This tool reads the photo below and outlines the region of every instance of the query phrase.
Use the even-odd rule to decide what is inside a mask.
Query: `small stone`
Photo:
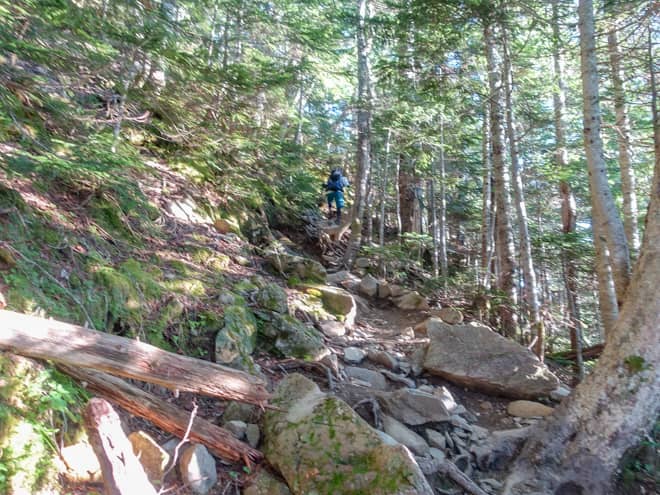
[[[217,483],[216,461],[204,446],[199,444],[194,444],[187,447],[184,451],[179,462],[179,469],[182,480],[195,494],[204,495],[210,491],[213,486]]]
[[[377,294],[378,286],[378,281],[374,277],[370,275],[366,275],[360,283],[359,288],[359,292],[369,297],[373,297]]]
[[[554,408],[536,402],[524,400],[519,400],[508,403],[507,410],[509,415],[523,418],[544,417],[552,414]]]
[[[427,440],[430,446],[439,449],[443,451],[446,449],[447,443],[445,435],[433,429],[427,428],[425,431]]]
[[[258,425],[252,423],[247,425],[246,432],[246,438],[247,442],[251,447],[255,448],[258,446],[260,439],[260,429]]]
[[[240,440],[242,440],[245,436],[247,428],[247,424],[245,422],[238,420],[232,420],[224,424],[224,428],[231,432],[234,437]]]
[[[416,336],[413,328],[411,327],[407,327],[401,332],[400,336],[404,339],[409,340],[414,340]]]
[[[259,408],[253,405],[234,401],[229,403],[223,412],[222,419],[224,423],[234,420],[239,420],[245,423],[254,422],[259,415]]]
[[[367,356],[369,360],[377,364],[384,366],[390,370],[396,371],[399,366],[397,360],[390,354],[384,351],[369,349],[367,352]]]
[[[447,410],[456,414],[460,413],[456,410],[458,406],[453,396],[449,390],[446,387],[442,386],[437,388],[433,391],[434,395],[438,396]]]
[[[437,316],[441,319],[446,323],[453,325],[461,324],[463,321],[463,314],[458,310],[454,308],[446,307],[448,308],[442,308],[436,312]]]
[[[494,410],[493,409],[493,405],[491,402],[487,401],[483,401],[479,402],[479,407],[481,410],[486,412]]]
[[[571,391],[569,388],[561,384],[558,388],[551,392],[550,391],[549,397],[553,400],[559,402],[569,395],[570,395]]]
[[[436,448],[431,447],[429,450],[431,456],[438,461],[443,461],[446,459],[446,455],[442,449]]]
[[[355,347],[348,347],[344,349],[344,353],[343,360],[349,364],[359,364],[364,360],[367,355],[365,351],[359,348]]]
[[[394,298],[402,296],[404,294],[405,290],[404,288],[398,285],[394,284],[390,284],[389,286],[390,292],[391,297]]]

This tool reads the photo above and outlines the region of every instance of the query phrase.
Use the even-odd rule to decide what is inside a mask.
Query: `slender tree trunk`
[[[367,189],[370,172],[370,156],[371,152],[370,131],[371,112],[370,89],[370,77],[368,60],[370,45],[367,28],[367,21],[369,9],[369,0],[357,0],[358,18],[357,44],[358,48],[358,99],[357,122],[357,166],[355,195],[350,239],[344,256],[343,263],[346,268],[352,268],[361,245],[363,220],[367,201]]]
[[[656,81],[656,75],[658,72],[656,69],[658,58],[654,57],[653,46],[654,34],[653,29],[654,23],[649,21],[648,34],[648,42],[647,46],[648,52],[648,58],[650,79],[651,101],[651,108],[653,128],[654,142],[655,170],[660,170],[660,117],[658,107],[658,97]]]
[[[304,88],[304,78],[303,74],[304,56],[301,62],[301,66],[299,72],[299,89],[298,94],[297,117],[297,124],[294,142],[298,146],[303,146],[303,130],[304,108],[305,97]]]
[[[507,133],[509,144],[514,195],[518,219],[518,228],[520,243],[520,254],[526,302],[528,308],[532,330],[532,334],[536,334],[536,342],[533,350],[540,360],[544,361],[545,335],[545,328],[540,316],[540,309],[537,285],[531,249],[528,225],[528,220],[524,196],[523,184],[521,175],[513,105],[513,81],[511,61],[506,34],[503,28],[506,114]]]
[[[415,191],[416,179],[412,162],[406,164],[405,158],[401,157],[400,161],[401,165],[399,171],[399,198],[401,225],[401,233],[410,233],[416,231],[415,224],[415,214],[416,202]]]
[[[630,125],[625,100],[624,77],[621,62],[623,55],[620,49],[615,25],[608,35],[608,45],[613,87],[616,122],[615,129],[617,140],[623,202],[623,220],[626,237],[633,258],[639,249],[639,234],[637,220],[638,211],[635,184],[635,173],[632,163],[632,151],[630,135]]]
[[[445,145],[444,134],[444,121],[441,117],[440,134],[440,141],[439,184],[440,188],[439,193],[440,199],[439,204],[438,233],[438,243],[440,263],[441,273],[446,287],[448,275],[447,238],[446,205],[446,173],[445,154],[444,149]]]
[[[379,245],[382,251],[385,244],[386,211],[387,192],[389,175],[390,150],[391,140],[391,129],[388,128],[385,146],[385,155],[383,165],[383,170],[381,180],[380,209],[379,238]],[[381,276],[385,277],[385,267],[382,255],[379,263]]]
[[[400,179],[401,169],[401,163],[403,159],[402,155],[399,153],[397,156],[396,164],[396,168],[394,176],[396,183],[395,182],[396,209],[396,213],[397,235],[400,236],[403,232],[403,226],[401,210],[401,183]]]
[[[490,136],[490,113],[484,115],[482,128],[483,132],[482,141],[483,182],[482,199],[481,251],[481,256],[482,286],[486,289],[490,288],[491,276],[490,266],[492,247],[492,231],[491,227],[493,222],[492,199],[492,166]]]
[[[560,180],[559,187],[561,202],[561,210],[562,230],[565,241],[561,254],[564,271],[564,284],[569,315],[569,333],[572,351],[576,353],[575,368],[575,377],[579,382],[584,378],[584,369],[581,350],[582,346],[582,333],[577,294],[577,272],[573,250],[565,246],[569,243],[576,230],[576,222],[577,210],[575,198],[569,183],[565,180]],[[553,0],[552,4],[553,16],[553,60],[555,80],[555,90],[553,94],[556,145],[556,165],[559,172],[568,171],[568,155],[566,147],[566,132],[564,118],[566,112],[565,101],[565,84],[563,76],[563,65],[560,53],[561,41],[561,35],[559,27],[559,0]]]
[[[517,330],[517,319],[513,308],[516,302],[514,247],[510,218],[511,207],[510,200],[510,183],[509,174],[504,161],[504,120],[502,102],[501,62],[496,51],[493,26],[486,24],[484,28],[484,37],[489,76],[491,136],[495,200],[497,209],[495,220],[495,245],[497,256],[498,271],[497,286],[502,293],[505,299],[499,307],[501,325],[506,336],[515,338]]]
[[[436,167],[435,159],[432,159],[431,164],[431,176],[428,187],[429,199],[430,225],[430,230],[433,246],[432,258],[433,266],[433,276],[437,279],[440,273],[439,264],[439,250],[440,252],[438,234],[438,215],[436,201],[435,185]]]
[[[609,335],[602,354],[594,370],[553,413],[547,420],[539,423],[524,447],[506,482],[504,494],[607,494],[612,492],[613,480],[622,457],[629,448],[637,444],[654,425],[660,413],[660,347],[658,339],[658,321],[660,313],[660,299],[657,294],[660,277],[660,160],[655,167],[645,233],[640,254],[621,313]]]
[[[602,296],[609,288],[608,274],[602,269],[608,264],[610,265],[618,305],[622,304],[630,278],[630,258],[623,225],[615,204],[608,182],[601,135],[601,115],[599,101],[599,87],[595,41],[595,30],[592,0],[580,0],[578,9],[579,17],[584,118],[584,143],[590,182],[594,236],[604,240],[607,250],[601,249],[598,255],[603,256],[608,252],[608,258],[600,259],[598,263],[599,285],[604,285],[599,292]],[[596,247],[600,242],[596,241]]]

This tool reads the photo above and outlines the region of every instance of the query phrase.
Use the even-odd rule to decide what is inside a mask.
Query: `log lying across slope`
[[[0,309],[0,348],[24,356],[49,360],[70,366],[88,368],[156,384],[175,390],[187,391],[220,398],[250,403],[263,406],[270,397],[262,380],[247,373],[217,364],[168,352],[142,342],[87,329],[79,326]]]
[[[103,373],[73,368],[68,366],[58,366],[63,372],[85,383],[87,389],[114,402],[133,415],[143,417],[161,429],[182,438],[186,432],[190,418],[188,413],[155,396],[127,383],[122,379]],[[228,431],[202,418],[195,417],[188,437],[190,441],[204,445],[213,453],[226,460],[235,462],[243,461],[247,464],[261,461],[263,457],[261,452],[238,440]]]

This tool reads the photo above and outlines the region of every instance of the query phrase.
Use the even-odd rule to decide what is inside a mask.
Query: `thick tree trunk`
[[[660,280],[660,163],[656,163],[644,239],[640,254],[624,305],[594,370],[555,411],[545,422],[539,423],[524,448],[508,478],[505,489],[505,494],[610,494],[617,467],[625,451],[639,442],[644,434],[651,429],[660,413],[660,343],[658,329],[660,314],[660,298],[656,295]]]
[[[639,248],[639,235],[637,219],[638,212],[635,185],[635,173],[632,163],[632,151],[630,135],[630,124],[625,102],[624,77],[621,62],[623,55],[620,49],[615,25],[608,35],[608,45],[613,87],[616,122],[615,129],[617,140],[623,204],[623,217],[624,229],[630,250],[634,258]]]
[[[495,48],[495,42],[494,27],[487,24],[484,27],[484,34],[491,104],[490,111],[492,155],[495,199],[497,211],[495,218],[495,245],[497,256],[498,271],[497,286],[504,296],[504,301],[500,305],[499,312],[502,327],[506,336],[513,338],[517,332],[517,320],[514,309],[516,303],[515,266],[513,235],[510,220],[511,215],[510,184],[509,173],[505,165],[504,154],[504,125],[501,68],[501,62]]]
[[[598,267],[599,284],[608,284],[607,273],[601,271],[606,264],[610,264],[618,305],[622,305],[630,278],[630,258],[624,229],[609,186],[601,136],[601,116],[599,100],[599,87],[595,39],[595,30],[592,0],[580,0],[578,9],[579,17],[582,80],[584,115],[584,143],[589,175],[592,209],[592,219],[595,237],[603,238],[608,250],[601,250],[601,257],[604,251],[608,252],[608,258],[599,260]],[[606,288],[598,292],[602,295]]]
[[[560,53],[561,44],[561,34],[559,26],[559,0],[552,0],[553,22],[553,60],[555,80],[555,89],[553,93],[556,146],[556,165],[559,172],[568,171],[568,155],[566,147],[566,131],[564,117],[566,112],[565,99],[565,84],[563,74],[563,65]],[[584,369],[581,352],[582,342],[582,331],[577,294],[577,271],[573,251],[569,248],[562,246],[561,254],[563,267],[563,278],[569,317],[569,334],[572,351],[576,352],[575,376],[577,381],[581,381],[584,376]],[[559,187],[561,202],[561,211],[562,231],[567,243],[574,234],[576,229],[577,208],[575,198],[569,183],[565,180],[560,180]]]
[[[545,346],[545,328],[540,316],[540,309],[537,285],[532,255],[528,224],[528,220],[518,153],[518,147],[513,105],[513,79],[510,55],[506,38],[506,32],[504,32],[504,63],[506,106],[506,124],[511,162],[514,196],[518,220],[518,228],[520,247],[520,255],[524,284],[525,302],[529,312],[529,320],[531,324],[532,334],[535,338],[534,352],[542,362],[544,358]]]
[[[355,184],[355,194],[350,238],[344,256],[343,263],[346,268],[352,268],[360,248],[362,239],[362,230],[367,198],[367,189],[370,172],[371,137],[370,132],[371,118],[370,83],[370,74],[368,57],[370,49],[370,42],[366,25],[369,13],[369,0],[357,0],[358,20],[357,41],[358,49],[358,99],[357,122],[357,168]]]
[[[68,366],[59,366],[62,371],[85,384],[85,388],[114,402],[133,415],[145,418],[159,428],[182,439],[187,431],[190,418],[189,413],[178,408],[165,401],[134,386],[121,379],[108,374],[75,368]],[[239,441],[228,431],[200,417],[195,417],[188,436],[191,441],[205,445],[212,453],[227,461],[234,462],[244,461],[248,466],[252,461],[257,462],[262,461],[263,455],[243,442]]]
[[[0,309],[0,349],[29,357],[49,360],[72,366],[79,366],[152,383],[168,388],[260,405],[264,405],[269,397],[262,380],[247,373],[217,364],[168,352],[142,342],[88,329],[67,323],[17,313]]]

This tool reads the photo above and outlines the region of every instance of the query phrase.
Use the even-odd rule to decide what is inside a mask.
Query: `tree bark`
[[[635,186],[636,182],[635,173],[632,163],[632,150],[630,136],[630,125],[625,100],[624,77],[621,61],[623,56],[619,47],[616,22],[613,28],[608,35],[608,44],[616,120],[615,129],[617,141],[623,204],[623,221],[625,234],[632,256],[636,256],[639,248],[639,235],[637,219],[638,212]]]
[[[492,201],[492,166],[490,136],[490,112],[485,112],[483,119],[482,154],[483,169],[482,211],[481,240],[481,258],[482,286],[486,289],[490,288],[491,278],[491,273],[490,266],[493,241],[492,239],[493,235],[492,225],[493,221]]]
[[[606,494],[611,492],[614,477],[621,458],[627,449],[637,444],[646,432],[650,430],[660,413],[660,344],[658,330],[660,315],[660,298],[656,295],[660,280],[660,163],[656,163],[644,239],[640,254],[622,310],[607,340],[602,354],[594,370],[554,412],[545,422],[538,424],[532,436],[526,444],[507,480],[504,493],[508,495],[540,493],[547,494]]]
[[[513,308],[516,303],[515,268],[513,235],[510,220],[511,212],[510,189],[510,180],[508,171],[504,161],[504,120],[502,104],[502,90],[501,63],[495,47],[495,40],[494,27],[486,22],[484,26],[484,35],[490,94],[490,108],[491,138],[495,199],[497,211],[495,218],[495,244],[498,268],[497,287],[502,293],[505,299],[500,305],[499,310],[501,325],[506,336],[514,338],[517,332],[517,319]]]
[[[108,402],[99,398],[91,398],[84,412],[84,422],[87,430],[90,443],[99,461],[103,478],[105,495],[131,495],[137,493],[147,495],[157,495],[157,491],[149,481],[143,468],[133,451],[132,446],[122,429],[119,417]]]
[[[370,74],[369,61],[370,41],[367,28],[367,21],[369,13],[369,0],[357,0],[358,18],[357,41],[358,51],[358,98],[357,121],[357,176],[355,182],[355,193],[351,234],[344,256],[343,263],[346,268],[352,268],[361,245],[363,221],[367,198],[367,187],[370,173],[371,135],[371,128]]]
[[[68,366],[58,366],[63,372],[84,383],[85,388],[116,403],[131,414],[147,419],[157,427],[182,439],[187,431],[190,418],[189,413],[178,408],[161,399],[138,388],[117,377],[103,373],[80,369]],[[190,441],[205,445],[212,453],[227,461],[234,462],[244,461],[248,466],[252,461],[257,462],[262,460],[263,456],[260,452],[237,439],[228,431],[200,417],[195,417],[189,433]]]
[[[504,42],[504,75],[506,110],[506,124],[513,182],[513,188],[518,220],[518,228],[520,247],[520,254],[524,283],[524,292],[532,329],[532,335],[536,334],[534,352],[542,362],[544,358],[545,346],[545,330],[543,322],[540,317],[540,309],[537,285],[532,255],[523,185],[521,174],[513,104],[513,79],[510,54],[507,40],[506,31],[502,27]]]
[[[559,0],[553,0],[552,4],[553,18],[553,60],[555,80],[555,90],[553,94],[556,148],[556,164],[558,171],[562,172],[568,170],[568,155],[566,147],[566,131],[564,116],[566,112],[565,99],[565,84],[563,74],[563,65],[560,53],[561,41],[561,35],[559,27]],[[584,368],[581,354],[582,340],[582,331],[577,293],[577,270],[573,252],[570,248],[562,246],[561,251],[562,262],[564,270],[564,281],[569,317],[569,334],[572,351],[576,353],[575,376],[577,381],[581,381],[584,376]],[[577,212],[575,197],[568,181],[560,179],[559,186],[561,202],[561,210],[562,232],[567,244],[575,233]]]
[[[406,163],[405,157],[400,156],[399,178],[399,198],[401,225],[401,234],[415,232],[415,204],[416,206],[415,188],[416,180],[414,168],[412,163]]]
[[[225,399],[246,402],[263,406],[270,396],[262,380],[244,372],[213,363],[168,352],[148,344],[58,321],[20,314],[6,310],[0,310],[0,348],[10,352],[34,358],[50,360],[67,365],[84,367],[156,384],[172,389],[197,393]]]
[[[601,116],[599,100],[599,87],[595,39],[595,28],[592,0],[580,0],[578,5],[581,54],[581,64],[584,116],[584,143],[590,183],[594,237],[602,238],[608,249],[599,251],[602,257],[606,251],[609,258],[601,259],[598,265],[599,284],[608,285],[608,275],[601,270],[607,263],[611,268],[618,306],[623,302],[630,279],[630,258],[623,225],[615,204],[608,182],[601,135]],[[608,288],[604,287],[599,293],[603,293]]]

